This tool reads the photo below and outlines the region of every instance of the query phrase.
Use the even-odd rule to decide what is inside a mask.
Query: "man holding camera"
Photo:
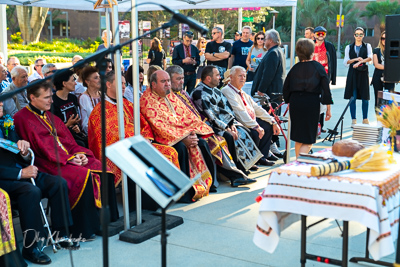
[[[194,88],[196,84],[196,70],[200,63],[200,57],[199,52],[196,46],[192,45],[193,38],[194,34],[190,30],[184,33],[183,41],[184,42],[175,47],[172,58],[172,62],[174,65],[178,65],[182,67],[184,71],[184,83],[183,87],[189,95]]]

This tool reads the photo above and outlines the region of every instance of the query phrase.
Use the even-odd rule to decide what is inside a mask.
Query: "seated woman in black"
[[[74,92],[76,83],[73,74],[75,74],[71,70],[64,73],[57,75],[53,78],[53,83],[56,89],[56,93],[52,95],[53,100],[51,112],[60,118],[64,123],[70,131],[78,145],[83,147],[88,148],[88,141],[87,136],[82,130],[80,122],[81,121],[80,116],[78,98],[71,92]]]

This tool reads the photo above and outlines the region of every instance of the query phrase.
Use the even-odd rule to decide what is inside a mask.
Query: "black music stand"
[[[322,142],[322,143],[327,140],[328,141],[335,143],[336,136],[339,135],[338,128],[340,123],[341,127],[340,134],[340,140],[342,140],[343,128],[343,122],[344,116],[352,101],[356,101],[355,100],[353,96],[349,99],[349,101],[342,113],[334,129],[328,129],[328,134],[324,139]],[[333,137],[333,141],[332,139]]]
[[[192,180],[188,177],[169,161],[146,140],[141,136],[137,136],[117,142],[106,148],[106,156],[122,170],[131,179],[145,191],[162,209],[161,224],[162,265],[166,267],[166,236],[167,220],[166,209],[179,200],[184,193],[191,188],[193,184],[200,176],[200,174]],[[135,229],[141,225],[127,231],[120,235],[120,240],[131,242],[131,236],[136,234]],[[159,220],[158,222],[158,231],[159,229]]]

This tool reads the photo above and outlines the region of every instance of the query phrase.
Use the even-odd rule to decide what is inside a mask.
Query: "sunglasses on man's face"
[[[356,34],[353,36],[358,37],[363,37],[365,35],[363,34]]]
[[[36,65],[36,67],[43,67],[45,65]]]
[[[386,37],[381,37],[381,41],[382,39],[384,42],[385,38]]]
[[[322,37],[326,36],[326,33],[324,32],[318,32],[314,34],[317,36]]]

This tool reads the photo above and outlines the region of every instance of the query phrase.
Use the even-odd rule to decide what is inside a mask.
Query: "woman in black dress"
[[[385,39],[385,35],[386,37],[385,31],[383,31],[380,38],[378,46],[373,51],[373,63],[375,67],[371,83],[372,84],[374,88],[375,100],[375,107],[379,106],[378,105],[378,91],[383,91],[383,87],[387,90],[392,91],[394,90],[395,83],[387,83],[383,82],[384,63]]]
[[[357,27],[354,32],[355,42],[345,47],[344,65],[349,68],[347,76],[344,97],[344,99],[350,99],[353,95],[354,99],[350,104],[350,112],[352,120],[352,125],[356,124],[356,99],[361,99],[362,101],[363,124],[369,124],[368,117],[368,108],[370,96],[369,79],[367,62],[372,61],[372,48],[370,44],[362,42],[365,34],[364,29],[360,27]]]
[[[312,144],[316,142],[319,118],[320,116],[320,103],[327,105],[325,121],[328,121],[331,117],[331,111],[330,104],[333,104],[332,97],[329,87],[329,79],[323,66],[319,63],[312,60],[315,44],[310,39],[302,38],[296,42],[296,53],[300,61],[291,69],[286,78],[283,89],[284,102],[289,103],[289,107],[291,123],[291,130],[290,139],[295,141],[295,147],[296,159],[300,153],[308,153],[312,146]]]
[[[160,67],[165,70],[166,68],[166,54],[164,50],[162,48],[161,41],[156,37],[155,36],[151,42],[151,47],[148,53],[147,64],[148,62],[149,66],[156,65]]]

